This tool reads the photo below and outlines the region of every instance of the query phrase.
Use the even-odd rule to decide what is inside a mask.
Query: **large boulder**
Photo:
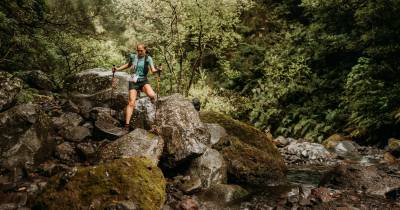
[[[1,166],[10,169],[21,168],[25,168],[40,162],[50,155],[54,147],[53,143],[49,140],[49,135],[51,131],[51,124],[50,119],[46,114],[36,112],[36,105],[30,104],[25,104],[23,105],[16,106],[4,112],[0,113],[0,130],[2,131],[0,134],[0,162]]]
[[[150,101],[149,97],[142,97],[137,100],[135,106],[135,112],[133,117],[132,115],[132,120],[136,122],[134,123],[136,128],[141,128],[149,130],[153,126],[156,115],[155,113],[156,109],[155,105]]]
[[[101,107],[95,107],[90,110],[89,115],[90,120],[94,121],[94,130],[93,135],[95,139],[108,139],[113,140],[118,138],[126,134],[128,132],[126,131],[120,127],[120,122],[116,119],[113,117],[117,115],[117,112],[114,110],[109,108]]]
[[[74,127],[79,125],[83,123],[84,121],[84,119],[78,114],[71,112],[67,112],[58,117],[54,117],[51,119],[54,127],[58,130],[62,130],[66,127]]]
[[[136,205],[137,209],[150,210],[161,209],[164,204],[166,197],[165,191],[166,187],[166,182],[160,169],[149,160],[145,158],[130,158],[126,159],[120,159],[95,166],[78,168],[66,174],[58,175],[52,178],[43,191],[34,201],[33,209],[40,209],[57,210],[62,208],[66,210],[87,209],[107,209],[111,204],[121,202],[129,202],[131,207]]]
[[[208,188],[213,185],[217,184],[226,183],[227,181],[227,167],[224,159],[222,155],[216,150],[208,148],[205,153],[201,156],[192,161],[188,174],[192,177],[197,176],[200,178],[203,188]]]
[[[55,89],[55,85],[53,81],[47,76],[47,74],[42,71],[38,70],[33,70],[31,71],[25,71],[18,74],[18,78],[19,77],[32,87],[43,90],[53,90]]]
[[[222,138],[219,143],[215,144],[213,148],[217,149],[223,156],[228,166],[228,176],[241,183],[244,183],[256,185],[262,185],[275,184],[278,182],[283,181],[285,174],[284,173],[286,169],[284,162],[279,152],[269,136],[265,134],[253,127],[244,123],[234,120],[224,115],[213,112],[201,112],[200,115],[202,121],[206,123],[217,123],[225,129],[228,135]]]
[[[139,128],[110,143],[103,147],[99,153],[99,160],[109,160],[121,158],[132,157],[145,157],[153,161],[154,164],[157,164],[162,153],[164,142],[162,138]]]
[[[23,84],[22,80],[21,80],[6,72],[2,71],[0,71],[0,111],[1,111],[10,107],[18,93],[21,91]]]
[[[210,140],[210,134],[207,128],[200,120],[198,112],[194,108],[190,101],[184,98],[182,95],[176,94],[161,98],[158,102],[158,106],[156,114],[155,125],[156,131],[157,129],[165,142],[165,147],[163,157],[164,161],[163,162],[166,167],[173,167],[181,163],[199,156],[204,153]]]
[[[61,133],[63,137],[67,140],[77,142],[79,142],[85,139],[90,136],[91,136],[91,132],[89,128],[82,126],[76,126],[72,127],[65,127],[65,128]]]
[[[128,91],[127,85],[128,85],[129,74],[122,72],[116,72],[115,75],[118,81],[116,86],[112,89],[111,86],[112,71],[106,69],[96,68],[87,70],[69,78],[66,83],[66,89],[70,92],[70,96],[74,102],[80,105],[84,102],[86,103],[90,102],[92,106],[102,106],[106,104],[115,108],[120,109],[126,106],[127,97]]]

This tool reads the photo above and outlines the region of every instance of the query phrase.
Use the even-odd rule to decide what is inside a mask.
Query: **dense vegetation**
[[[148,44],[156,61],[164,65],[163,94],[178,92],[201,99],[205,108],[225,112],[239,119],[250,122],[263,129],[270,130],[276,135],[301,137],[319,141],[334,133],[344,133],[364,142],[375,143],[384,143],[388,137],[399,137],[400,109],[400,60],[400,0],[375,1],[369,0],[286,0],[282,1],[266,0],[195,0],[191,1],[163,0],[142,0],[138,1],[120,0],[109,1],[101,0],[72,0],[64,1],[48,0],[0,1],[0,69],[12,72],[39,69],[49,74],[62,89],[63,82],[68,76],[88,68],[97,67],[109,67],[113,64],[122,63],[127,52],[132,51],[135,43],[144,42]]]
[[[337,132],[345,132],[356,138],[369,141],[386,141],[387,137],[399,135],[398,125],[400,109],[399,97],[400,85],[400,73],[398,55],[400,55],[400,1],[363,1],[353,0],[349,1],[333,0],[326,1],[288,0],[281,3],[274,1],[263,1],[256,11],[258,18],[251,13],[244,18],[244,32],[246,40],[236,53],[237,69],[240,74],[233,80],[237,90],[243,88],[253,93],[249,108],[250,120],[262,128],[269,126],[277,134],[292,135],[321,140],[328,135]]]

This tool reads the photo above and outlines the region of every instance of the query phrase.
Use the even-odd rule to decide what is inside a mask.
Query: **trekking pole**
[[[154,122],[156,119],[157,110],[159,97],[160,87],[160,82],[161,72],[158,68],[157,75],[158,73],[157,80],[157,93],[156,100],[155,109],[155,113]]]
[[[115,73],[116,69],[114,64],[112,70],[112,78],[111,82],[112,80],[111,85],[112,85],[111,88],[112,88],[111,91],[111,95],[110,100],[111,98],[110,105],[110,116],[112,116],[112,112],[111,108],[114,104],[113,96],[114,92],[113,94],[114,90],[114,81]]]

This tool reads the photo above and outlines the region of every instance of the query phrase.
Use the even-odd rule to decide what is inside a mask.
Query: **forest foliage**
[[[227,113],[238,119],[251,123],[264,130],[270,130],[273,134],[298,137],[319,141],[334,133],[343,133],[363,142],[372,143],[385,143],[388,137],[400,137],[400,60],[400,0],[373,1],[369,0],[190,0],[111,0],[68,0],[64,1],[48,0],[0,1],[0,69],[12,72],[39,69],[49,74],[61,88],[65,79],[69,76],[86,69],[96,67],[110,68],[111,64],[123,64],[127,53],[134,51],[135,44],[143,42],[148,45],[156,62],[163,65],[162,94],[177,92],[202,99],[204,108]]]

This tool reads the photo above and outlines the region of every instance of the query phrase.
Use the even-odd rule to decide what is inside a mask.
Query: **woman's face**
[[[146,51],[143,45],[138,45],[137,48],[137,53],[139,57],[141,57],[145,56],[146,52]]]

